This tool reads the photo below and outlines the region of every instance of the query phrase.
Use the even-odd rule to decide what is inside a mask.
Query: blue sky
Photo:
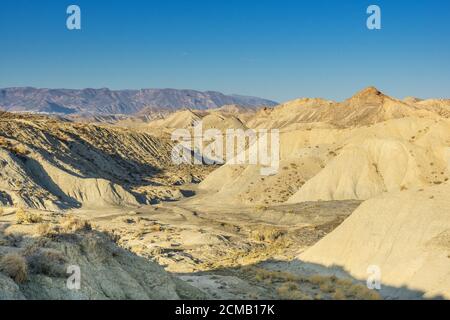
[[[375,85],[388,94],[399,97],[410,95],[422,97],[450,97],[450,1],[446,0],[341,0],[127,0],[1,0],[0,5],[0,87],[25,86],[60,88],[108,87],[114,89],[155,88],[183,88],[252,95],[283,101],[299,97],[321,97],[340,100],[369,85]],[[66,8],[71,4],[80,5],[82,12],[82,31],[70,31],[66,29]],[[382,31],[371,31],[366,28],[366,9],[371,4],[378,4],[382,10]]]

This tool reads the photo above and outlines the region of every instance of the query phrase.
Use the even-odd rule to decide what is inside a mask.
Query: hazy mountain
[[[267,106],[275,106],[276,102],[260,98],[236,95],[228,95],[212,91],[202,92],[191,90],[161,89],[123,90],[114,91],[106,88],[74,90],[70,89],[41,89],[27,87],[23,88],[10,88],[0,89],[0,109],[16,112],[21,111],[68,114],[84,112],[106,114],[135,114],[145,109],[150,110],[175,110],[184,108],[201,109],[208,109],[221,107],[225,105],[236,104],[244,107]]]

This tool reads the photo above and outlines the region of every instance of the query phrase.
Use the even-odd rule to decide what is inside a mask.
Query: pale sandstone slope
[[[446,184],[427,188],[423,191],[394,192],[366,201],[340,226],[334,231],[298,257],[303,261],[328,267],[337,266],[343,268],[356,278],[364,280],[368,277],[367,270],[369,266],[374,265],[381,267],[382,284],[387,295],[394,296],[419,298],[410,291],[417,291],[425,293],[428,298],[440,296],[450,299],[450,201],[448,197],[450,193],[450,184]],[[407,290],[395,290],[388,287],[400,288],[405,286]]]
[[[449,179],[449,170],[448,166],[450,145],[450,122],[446,119],[440,121],[412,118],[405,118],[390,121],[366,130],[358,129],[339,153],[337,157],[328,163],[326,167],[310,180],[294,195],[289,199],[288,203],[295,203],[307,201],[357,199],[363,200],[368,199],[382,192],[387,192],[443,183]]]
[[[202,127],[204,131],[210,129],[217,129],[224,132],[228,129],[241,129],[246,130],[247,128],[243,121],[253,114],[251,110],[247,112],[245,109],[234,106],[227,106],[226,108],[214,109],[208,111],[200,110],[185,110],[172,113],[161,119],[150,121],[147,126],[151,132],[164,132],[168,134],[172,133],[176,129],[191,129],[202,121]]]
[[[286,202],[294,203],[323,200],[365,200],[384,192],[428,186],[445,182],[450,176],[448,167],[450,139],[450,120],[442,119],[410,117],[390,120],[369,126],[341,129],[318,127],[313,126],[301,130],[283,131],[280,135],[280,166],[277,174],[262,178],[259,166],[249,165],[243,166],[225,165],[213,172],[200,184],[200,188],[226,201],[261,204]]]

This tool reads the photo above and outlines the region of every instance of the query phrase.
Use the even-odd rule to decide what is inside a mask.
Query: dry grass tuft
[[[347,288],[343,288],[346,289],[345,293],[349,296],[354,299],[363,300],[378,300],[382,299],[378,292],[375,291],[367,288],[367,287],[361,284],[355,284]]]
[[[15,253],[11,253],[4,256],[0,261],[0,271],[4,273],[11,278],[17,283],[24,283],[28,278],[28,267],[26,259],[22,256]]]
[[[308,300],[312,299],[309,295],[302,292],[298,284],[294,282],[286,282],[277,289],[277,292],[281,299],[286,300]]]
[[[156,223],[154,224],[153,225],[149,227],[149,231],[152,232],[159,232],[164,231],[164,229],[161,224]]]
[[[251,267],[246,267],[242,270],[247,273],[253,274],[253,279],[266,285],[277,287],[277,293],[280,299],[289,300],[296,300],[315,299],[320,300],[324,299],[343,300],[378,300],[382,298],[377,291],[371,290],[362,284],[356,283],[349,279],[341,279],[334,276],[313,275],[308,277],[304,277],[286,272],[272,271],[266,269]]]
[[[367,287],[362,284],[356,283],[349,279],[340,279],[333,276],[331,277],[317,275],[313,275],[307,280],[312,284],[319,287],[321,293],[326,294],[331,294],[331,298],[337,300],[347,300],[351,299],[364,300],[377,300],[382,299],[378,292],[367,288]]]
[[[345,300],[346,298],[346,296],[342,289],[338,288],[337,288],[333,294],[332,296],[333,300]]]
[[[40,223],[44,220],[39,215],[29,212],[22,208],[20,208],[16,211],[15,215],[16,213],[17,224],[21,224],[25,223],[29,224]]]
[[[277,282],[299,282],[303,281],[303,278],[288,272],[278,271],[273,271],[261,268],[251,267],[244,267],[242,271],[249,273],[254,274],[254,279],[257,281],[263,281],[268,283]]]
[[[47,223],[40,224],[37,229],[37,235],[41,236],[42,237],[51,238],[57,234],[59,233],[59,231],[57,227],[52,225],[51,223],[45,222]]]

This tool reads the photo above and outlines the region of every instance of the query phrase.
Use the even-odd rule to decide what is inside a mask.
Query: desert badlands
[[[371,86],[342,102],[304,98],[273,106],[262,107],[214,104],[210,109],[158,110],[146,107],[134,114],[115,116],[83,114],[50,115],[0,112],[0,299],[353,299],[450,299],[450,100],[406,98],[401,100],[389,96]],[[227,129],[279,130],[279,169],[269,175],[262,175],[258,164],[174,164],[171,156],[174,144],[170,134],[177,129],[190,130],[200,121],[205,128],[216,129],[224,134]],[[81,282],[77,288],[68,286],[71,268],[80,272]]]

